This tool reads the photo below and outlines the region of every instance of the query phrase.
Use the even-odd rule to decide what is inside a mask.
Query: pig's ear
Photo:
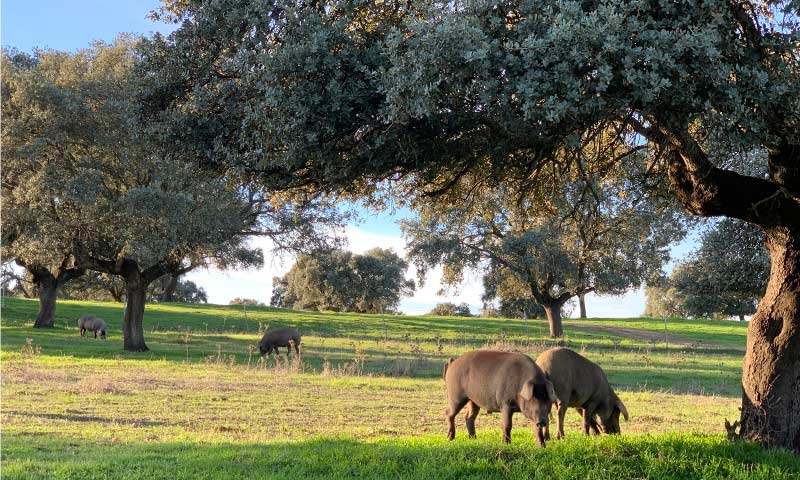
[[[529,401],[533,398],[534,382],[530,380],[525,382],[520,392],[520,395],[524,400]]]
[[[545,383],[549,399],[552,402],[556,402],[559,400],[558,399],[555,393],[554,387],[551,381],[546,379]]]
[[[627,422],[629,419],[629,415],[627,410],[622,401],[621,401],[618,397],[616,401],[616,406],[620,411],[624,417],[624,418]]]

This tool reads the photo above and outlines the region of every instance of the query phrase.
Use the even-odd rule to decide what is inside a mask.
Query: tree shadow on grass
[[[753,445],[727,442],[720,436],[692,435],[630,436],[589,438],[573,436],[561,441],[550,442],[545,449],[537,448],[529,432],[514,432],[514,444],[500,444],[499,432],[487,432],[474,441],[459,437],[451,443],[438,436],[408,437],[367,441],[336,438],[318,438],[294,442],[201,444],[175,443],[80,445],[62,437],[5,437],[4,473],[10,478],[118,478],[122,479],[167,478],[183,479],[230,478],[366,478],[479,479],[500,478],[517,479],[544,478],[741,479],[788,479],[800,476],[800,457],[787,451],[765,450]]]
[[[123,424],[127,425],[148,427],[155,426],[175,426],[180,424],[157,421],[142,420],[120,419],[73,413],[66,413],[62,414],[56,413],[32,413],[17,411],[12,411],[4,410],[3,414],[23,416],[35,419],[61,420],[71,422],[76,422],[114,424]]]

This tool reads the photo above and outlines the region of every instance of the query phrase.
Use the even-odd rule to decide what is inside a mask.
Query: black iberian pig
[[[452,440],[455,435],[455,427],[454,418],[464,406],[468,406],[465,417],[468,433],[471,438],[475,438],[475,419],[482,407],[488,412],[501,412],[503,429],[503,441],[509,444],[512,425],[512,413],[521,411],[533,423],[539,446],[544,446],[544,432],[552,404],[556,399],[553,387],[539,367],[526,355],[517,353],[480,350],[466,353],[456,359],[452,359],[445,365],[444,376],[449,404],[446,414],[449,427],[448,439]]]
[[[261,356],[268,355],[274,350],[277,356],[278,352],[278,347],[287,347],[287,357],[291,351],[290,341],[293,343],[296,354],[299,354],[300,336],[299,332],[295,329],[291,328],[282,328],[280,329],[270,330],[265,333],[258,345]]]

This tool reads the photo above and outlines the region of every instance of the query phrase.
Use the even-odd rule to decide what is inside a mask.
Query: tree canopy
[[[440,303],[437,303],[434,307],[427,315],[440,316],[450,316],[473,317],[468,303],[463,302],[457,305],[451,302],[444,302]]]
[[[742,317],[755,313],[758,302],[764,295],[769,277],[769,255],[763,244],[763,232],[756,227],[736,220],[726,219],[718,222],[702,236],[699,248],[675,266],[665,286],[648,294],[648,313],[658,316],[709,317]],[[666,309],[665,301],[672,304]]]
[[[637,168],[645,175],[643,159],[634,154],[618,169],[595,171],[590,169],[606,162],[605,154],[597,153],[598,157],[586,162],[583,169],[559,171],[562,182],[559,189],[530,189],[524,193],[499,185],[488,184],[484,178],[465,175],[447,193],[418,206],[419,219],[404,222],[403,230],[409,241],[409,256],[416,264],[418,273],[423,277],[430,266],[441,264],[445,267],[444,283],[459,283],[466,268],[483,268],[489,277],[512,276],[506,282],[520,282],[528,292],[523,298],[531,298],[543,307],[549,320],[551,337],[562,337],[560,310],[572,298],[594,291],[600,294],[618,295],[659,274],[663,263],[668,257],[667,246],[682,235],[681,217],[676,210],[645,195],[641,185],[630,180]]]
[[[520,279],[507,269],[501,268],[495,268],[486,272],[483,277],[484,294],[481,296],[485,306],[498,302],[497,308],[495,309],[497,316],[508,318],[546,318],[546,313],[543,307],[532,297],[530,289]],[[562,317],[564,312],[564,305],[561,309]]]
[[[413,281],[405,278],[405,273],[409,265],[390,249],[374,248],[361,255],[342,250],[336,250],[299,255],[295,263],[283,278],[273,278],[273,294],[270,305],[305,310],[328,310],[367,313],[377,313],[396,310],[402,296],[412,293],[415,286]]]
[[[55,273],[69,267],[120,276],[124,280],[127,300],[123,336],[127,350],[145,350],[142,325],[148,285],[165,274],[179,275],[200,266],[214,265],[223,268],[263,265],[263,252],[249,245],[249,235],[268,235],[279,250],[327,247],[329,227],[340,219],[334,206],[308,197],[287,200],[240,175],[214,173],[199,167],[188,158],[170,154],[161,147],[161,139],[137,121],[137,79],[133,74],[136,39],[121,37],[112,45],[98,43],[74,54],[39,50],[32,56],[3,52],[3,137],[4,159],[3,192],[3,252],[30,269],[43,265]],[[57,287],[49,290],[53,311]]]

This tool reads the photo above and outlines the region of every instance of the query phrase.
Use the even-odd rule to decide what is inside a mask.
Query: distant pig
[[[544,446],[544,428],[546,427],[552,404],[556,399],[553,386],[533,360],[523,354],[517,353],[479,350],[464,354],[456,359],[452,359],[444,366],[444,376],[449,404],[446,414],[449,427],[448,440],[455,438],[455,427],[454,418],[463,407],[467,405],[467,411],[465,416],[468,433],[471,438],[475,437],[475,420],[481,407],[488,412],[502,412],[503,441],[508,444],[511,438],[512,414],[520,411],[533,423],[539,446]]]
[[[629,417],[626,407],[610,386],[605,373],[598,365],[570,349],[559,347],[547,350],[537,357],[536,362],[553,383],[558,401],[558,427],[557,438],[564,437],[563,426],[565,414],[568,407],[575,407],[583,417],[583,432],[588,435],[590,430],[597,434],[601,431],[610,434],[620,434],[619,418],[620,412],[627,422]],[[546,430],[546,436],[549,436],[549,426]]]
[[[278,355],[278,347],[287,347],[287,357],[291,351],[290,341],[293,343],[296,354],[299,354],[300,336],[299,332],[295,329],[291,328],[283,328],[266,332],[262,338],[258,345],[261,356],[268,355],[274,350]]]
[[[91,315],[86,315],[78,318],[78,326],[80,330],[80,335],[84,337],[87,330],[94,332],[94,338],[98,338],[98,332],[101,339],[106,339],[106,325],[104,320],[98,317]]]

